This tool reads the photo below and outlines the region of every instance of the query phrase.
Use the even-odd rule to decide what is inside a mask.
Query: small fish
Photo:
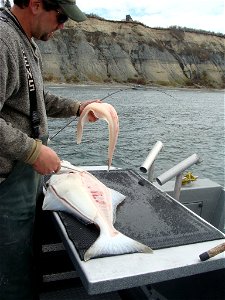
[[[64,211],[73,215],[85,223],[94,223],[100,230],[100,234],[98,238],[84,254],[84,262],[95,257],[99,257],[113,255],[138,252],[151,253],[152,249],[124,235],[114,228],[113,224],[115,220],[114,215],[118,204],[125,200],[125,196],[118,192],[107,187],[92,174],[80,168],[73,166],[68,162],[62,161],[62,167],[60,173],[55,175],[52,175],[48,183],[48,188],[44,199],[43,210]]]
[[[94,102],[86,106],[82,112],[79,119],[77,126],[77,144],[81,143],[82,136],[84,123],[89,121],[88,120],[88,114],[91,110],[98,119],[103,119],[108,123],[109,133],[109,137],[108,158],[108,170],[109,170],[112,163],[112,159],[115,148],[117,141],[119,130],[119,122],[117,113],[113,106],[107,103],[98,103]]]

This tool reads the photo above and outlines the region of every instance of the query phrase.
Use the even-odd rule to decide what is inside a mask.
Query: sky
[[[114,0],[110,1],[102,0],[76,0],[78,7],[84,12],[88,14],[95,14],[105,19],[112,20],[125,20],[126,15],[130,15],[134,21],[140,22],[150,27],[159,27],[166,28],[174,25],[196,29],[200,29],[217,33],[221,33],[225,34],[225,21],[224,0]]]

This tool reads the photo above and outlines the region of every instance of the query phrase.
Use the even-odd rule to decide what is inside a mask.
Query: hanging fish
[[[119,130],[119,123],[118,116],[116,111],[112,105],[107,103],[99,103],[95,102],[86,106],[82,112],[79,119],[77,126],[77,144],[81,143],[82,136],[83,132],[83,127],[85,122],[88,122],[88,115],[91,110],[98,119],[103,119],[108,123],[109,133],[109,137],[108,158],[108,169],[109,169],[112,163],[112,159],[115,148],[117,141]]]

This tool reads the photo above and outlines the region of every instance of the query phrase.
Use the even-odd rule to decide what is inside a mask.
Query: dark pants
[[[33,241],[33,229],[35,217],[36,201],[40,180],[40,175],[29,165],[20,162],[19,161],[7,179],[0,184],[0,300],[30,300],[34,299],[34,292],[35,288],[34,284]]]

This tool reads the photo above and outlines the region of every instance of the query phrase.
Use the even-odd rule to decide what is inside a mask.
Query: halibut
[[[100,230],[100,234],[96,241],[92,245],[84,254],[84,261],[87,261],[92,258],[129,253],[141,252],[146,253],[152,253],[152,249],[147,246],[136,241],[124,235],[114,228],[113,224],[115,219],[114,215],[118,204],[125,200],[125,196],[118,192],[109,188],[90,173],[80,168],[73,166],[68,162],[62,161],[62,166],[59,174],[52,175],[48,183],[48,188],[46,192],[43,204],[43,210],[63,211],[71,214],[85,223],[94,223]]]

